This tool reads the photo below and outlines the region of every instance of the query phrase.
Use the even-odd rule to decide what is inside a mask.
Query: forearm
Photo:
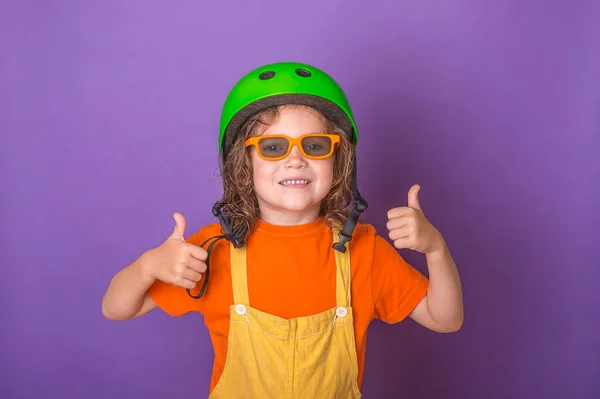
[[[146,292],[155,281],[148,271],[144,256],[144,254],[133,263],[117,273],[111,281],[102,301],[102,310],[105,317],[116,320],[125,320],[130,319],[136,315],[140,310],[144,302]]]
[[[437,250],[426,255],[429,273],[429,285],[427,295],[427,306],[431,317],[436,324],[441,328],[445,330],[452,331],[458,330],[462,326],[464,315],[463,306],[462,291],[460,279],[455,263],[445,242],[443,242]]]

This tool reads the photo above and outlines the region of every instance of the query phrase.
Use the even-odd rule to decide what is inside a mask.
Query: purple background
[[[392,327],[375,321],[370,330],[363,391],[367,398],[600,398],[600,317],[597,304],[600,281],[598,238],[599,171],[600,7],[598,1],[370,1],[304,1],[300,2],[250,1],[94,1],[3,1],[0,10],[0,180],[1,184],[0,389],[1,398],[206,398],[214,353],[200,315],[172,318],[159,311],[132,322],[120,323],[103,320],[100,300],[112,275],[146,250],[161,243],[173,228],[172,212],[182,212],[188,220],[188,235],[213,219],[209,209],[220,194],[216,142],[220,108],[230,87],[247,71],[267,62],[297,60],[321,66],[343,85],[353,105],[361,133],[359,183],[371,206],[365,218],[383,234],[386,210],[405,204],[408,188],[415,182],[422,184],[421,201],[425,213],[444,234],[459,266],[464,287],[466,320],[458,334],[439,335],[408,321]],[[423,272],[427,268],[421,255],[401,252]]]

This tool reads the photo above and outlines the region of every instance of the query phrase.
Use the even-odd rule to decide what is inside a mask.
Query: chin
[[[316,204],[312,202],[302,201],[294,201],[292,202],[288,202],[277,204],[276,207],[282,210],[289,211],[294,211],[298,212],[303,211],[307,211],[312,209],[316,206],[318,206],[318,203]]]
[[[267,208],[277,212],[284,213],[294,212],[295,213],[305,213],[315,209],[320,210],[320,201],[316,201],[316,202],[311,199],[305,198],[306,199],[287,200],[283,200],[279,199],[270,201],[266,198],[262,198],[262,204]]]

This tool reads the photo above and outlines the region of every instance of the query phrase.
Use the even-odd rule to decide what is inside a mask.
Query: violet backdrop
[[[173,228],[172,212],[182,212],[188,220],[188,235],[214,220],[209,210],[221,193],[217,170],[217,138],[220,108],[230,87],[246,72],[264,63],[283,61],[309,62],[332,74],[345,89],[359,125],[359,186],[371,205],[365,216],[385,237],[386,210],[406,203],[409,186],[421,183],[421,204],[429,219],[442,231],[458,263],[464,288],[466,322],[460,333],[445,335],[430,332],[409,320],[394,326],[374,321],[369,334],[363,390],[366,398],[600,398],[600,317],[597,302],[600,280],[598,239],[600,163],[599,159],[600,5],[597,1],[312,1],[110,1],[98,2],[64,1],[3,1],[0,7],[0,266],[0,398],[206,398],[213,358],[209,337],[199,314],[174,319],[159,311],[127,323],[111,322],[101,316],[101,299],[112,275],[146,250],[161,243]],[[426,273],[424,256],[402,250],[402,255]]]

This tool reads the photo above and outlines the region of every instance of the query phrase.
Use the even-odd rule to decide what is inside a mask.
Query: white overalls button
[[[236,306],[235,310],[238,315],[246,315],[246,307],[244,305],[240,304]]]
[[[338,317],[342,317],[342,318],[347,316],[348,312],[348,310],[344,307],[338,307],[336,310],[336,314]]]

